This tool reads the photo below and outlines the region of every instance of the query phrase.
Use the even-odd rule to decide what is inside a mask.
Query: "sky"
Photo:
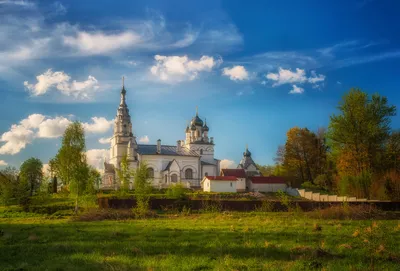
[[[0,169],[8,165],[18,167],[29,157],[38,157],[45,164],[57,153],[63,132],[71,121],[81,121],[85,129],[88,162],[99,169],[108,153],[109,142],[118,105],[123,75],[134,132],[140,144],[156,144],[157,139],[162,139],[162,144],[175,145],[177,140],[185,138],[184,131],[188,121],[195,115],[196,105],[201,119],[206,120],[215,143],[215,157],[223,161],[224,166],[233,167],[239,162],[247,143],[256,163],[272,165],[278,146],[285,143],[287,130],[295,126],[316,130],[329,125],[329,116],[337,112],[338,102],[350,88],[357,87],[371,94],[377,92],[388,98],[390,104],[400,107],[400,2],[395,0],[342,0],[322,1],[316,0],[298,1],[294,0],[258,1],[215,0],[189,1],[180,0],[106,1],[56,1],[0,0]],[[394,116],[391,127],[400,128],[400,119]]]

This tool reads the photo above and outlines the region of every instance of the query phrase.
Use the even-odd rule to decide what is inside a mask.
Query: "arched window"
[[[185,170],[185,179],[193,179],[193,170],[189,168]]]
[[[178,176],[176,174],[172,174],[171,177],[171,182],[176,183],[178,180]]]
[[[165,175],[165,183],[169,182],[168,181],[168,177],[169,176]]]
[[[147,169],[148,177],[148,178],[153,179],[154,177],[154,169],[153,168],[149,168]]]
[[[200,149],[200,155],[203,155],[203,149]]]

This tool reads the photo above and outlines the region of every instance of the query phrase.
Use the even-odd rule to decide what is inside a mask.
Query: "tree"
[[[13,198],[16,197],[17,193],[19,177],[18,179],[18,172],[16,168],[8,166],[4,169],[0,171],[0,199],[1,203],[5,205],[9,205],[12,201]]]
[[[358,89],[351,89],[349,93],[345,94],[338,106],[340,113],[337,115],[333,114],[330,118],[330,122],[328,135],[333,152],[338,160],[338,170],[341,175],[351,175],[355,176],[367,171],[376,172],[380,170],[379,164],[379,160],[383,151],[383,147],[390,134],[390,118],[396,114],[396,107],[389,105],[386,97],[382,97],[375,93],[370,99],[368,94]]]
[[[128,160],[127,155],[124,155],[121,160],[120,165],[120,167],[116,169],[117,174],[120,182],[121,183],[120,190],[123,192],[125,192],[129,190],[129,184],[133,175],[134,175],[133,171],[129,168],[129,164]]]
[[[89,168],[87,164],[85,152],[85,139],[84,130],[82,124],[78,122],[74,122],[67,127],[62,138],[62,144],[55,158],[56,174],[59,176],[63,183],[69,187],[71,193],[76,195],[75,213],[78,211],[78,197],[86,191],[89,177]]]
[[[269,176],[274,175],[275,167],[276,166],[267,165],[261,166],[263,165],[256,164],[257,167],[263,176]]]
[[[320,132],[319,136],[306,128],[292,127],[287,133],[287,140],[283,150],[279,151],[280,155],[279,159],[283,161],[282,165],[284,166],[288,173],[295,176],[303,182],[306,181],[313,181],[317,176],[324,173],[326,168],[326,155],[327,149],[324,142],[324,134]]]
[[[393,131],[390,135],[386,145],[386,169],[389,170],[393,169],[400,173],[400,131]]]
[[[28,194],[31,198],[35,192],[40,188],[41,182],[43,178],[43,165],[40,159],[34,158],[30,158],[23,163],[20,168],[20,177],[21,193],[24,193],[25,190]]]
[[[134,173],[134,193],[136,201],[136,206],[134,209],[135,214],[141,217],[145,216],[149,210],[149,202],[150,198],[149,194],[151,193],[152,188],[149,179],[148,170],[146,163],[142,161],[137,168]]]

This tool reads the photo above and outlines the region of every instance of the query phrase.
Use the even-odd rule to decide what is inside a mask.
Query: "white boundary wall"
[[[299,196],[310,200],[322,202],[362,202],[369,201],[366,199],[358,199],[355,197],[340,196],[334,195],[322,195],[319,193],[315,193],[308,191],[304,189],[300,189],[288,187],[287,189],[286,187],[286,193],[292,196]]]

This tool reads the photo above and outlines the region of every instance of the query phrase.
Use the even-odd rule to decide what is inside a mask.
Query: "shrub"
[[[186,198],[185,194],[187,189],[186,189],[182,183],[177,183],[177,184],[169,186],[166,192],[166,194],[169,198],[173,198],[182,199]]]
[[[131,219],[135,218],[135,214],[128,210],[103,209],[91,208],[85,212],[73,218],[73,220],[78,221],[92,221],[111,220],[124,220]]]
[[[314,189],[318,189],[319,187],[311,182],[309,181],[305,181],[307,182],[302,183],[301,187],[305,189],[309,189],[313,190]]]
[[[258,212],[272,212],[274,209],[274,203],[272,201],[266,200],[262,200],[261,204],[260,206],[256,206],[255,210]]]

